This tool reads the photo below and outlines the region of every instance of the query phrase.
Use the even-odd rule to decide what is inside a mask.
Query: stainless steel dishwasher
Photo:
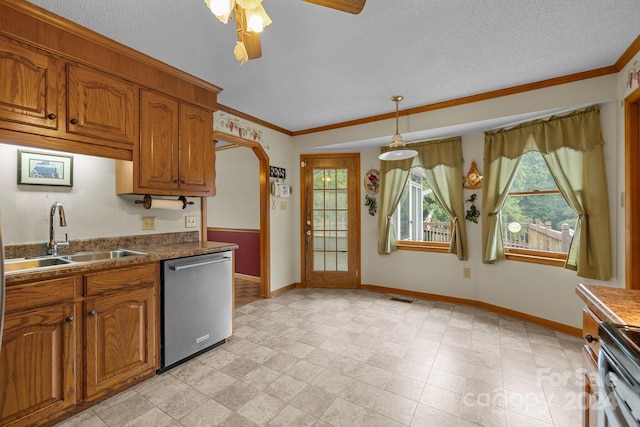
[[[160,371],[164,371],[211,348],[224,342],[232,333],[232,251],[225,251],[216,253],[162,261],[162,335],[161,350],[162,358]]]

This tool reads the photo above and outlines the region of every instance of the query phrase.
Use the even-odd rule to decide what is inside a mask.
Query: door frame
[[[357,227],[356,225],[357,239],[356,268],[356,284],[355,289],[360,289],[362,285],[361,258],[362,245],[361,240],[361,222],[362,224],[360,201],[361,192],[359,183],[362,182],[360,159],[361,159],[360,153],[329,153],[325,154],[300,154],[300,238],[301,288],[307,288],[307,273],[305,261],[305,215],[304,206],[306,194],[306,190],[304,186],[304,179],[305,171],[304,160],[318,158],[352,158],[357,159],[357,164],[356,171],[358,184],[355,189]]]
[[[260,143],[220,131],[214,131],[213,136],[213,141],[224,141],[233,145],[224,149],[240,146],[250,148],[259,160],[260,212],[260,268],[261,296],[264,298],[271,298],[270,273],[270,222],[269,199],[270,190],[269,175],[270,164],[268,155]]]
[[[627,289],[640,289],[640,250],[640,166],[640,111],[640,87],[625,98],[624,104],[625,118],[625,237],[626,260],[625,265],[625,281]]]

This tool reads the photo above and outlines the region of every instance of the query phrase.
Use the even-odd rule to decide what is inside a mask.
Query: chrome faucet
[[[69,243],[65,234],[65,242],[58,242],[55,240],[54,223],[54,218],[57,210],[59,214],[61,228],[66,226],[66,220],[63,205],[59,202],[54,202],[51,207],[50,212],[50,228],[48,248],[48,254],[53,255],[58,255],[58,246],[69,246]]]

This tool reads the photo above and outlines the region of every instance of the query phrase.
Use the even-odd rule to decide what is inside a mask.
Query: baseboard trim
[[[272,297],[284,292],[298,288],[300,288],[303,286],[299,283],[293,283],[293,284],[274,290],[271,291],[271,295]]]
[[[377,292],[394,294],[450,303],[467,305],[481,308],[509,316],[521,320],[549,328],[573,336],[582,337],[582,330],[568,325],[513,310],[499,306],[480,301],[462,298],[453,297],[407,290],[399,289],[367,284],[363,284],[360,288],[366,290]]]
[[[259,283],[261,283],[261,277],[257,276],[248,275],[239,273],[234,273],[234,278],[242,279],[248,281]]]

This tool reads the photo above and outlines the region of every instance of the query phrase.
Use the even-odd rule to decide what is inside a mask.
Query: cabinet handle
[[[79,124],[78,123],[78,120],[76,119],[71,119],[70,122],[70,124],[75,125]]]
[[[89,311],[88,315],[91,316],[96,316],[97,313],[96,310],[92,310],[90,311]]]
[[[68,323],[73,322],[74,318],[74,316],[69,316],[65,319],[66,323],[67,321]]]
[[[597,342],[598,340],[598,338],[596,337],[594,337],[589,333],[585,335],[584,339],[589,343]]]
[[[47,118],[50,120],[55,120],[57,118],[56,114],[51,113],[47,115]]]
[[[173,183],[178,183],[178,179],[176,177],[174,180],[173,178]]]
[[[186,184],[186,179],[182,178],[184,179],[182,179],[179,181],[183,184]]]

